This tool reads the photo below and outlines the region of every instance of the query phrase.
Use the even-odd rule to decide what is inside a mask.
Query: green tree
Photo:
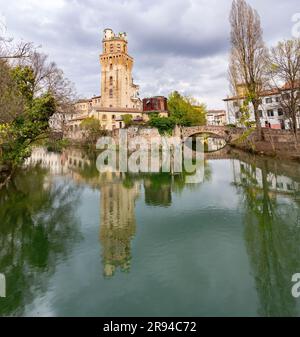
[[[55,113],[56,105],[53,96],[46,92],[47,93],[35,98],[33,92],[34,82],[33,70],[29,67],[23,67],[19,66],[11,70],[11,76],[16,85],[16,95],[22,98],[23,105],[22,108],[22,112],[13,117],[5,124],[1,124],[0,132],[1,156],[1,163],[9,167],[10,174],[19,165],[20,165],[25,158],[30,155],[30,146],[49,130],[49,118]]]
[[[95,144],[99,136],[103,135],[104,131],[101,129],[101,125],[99,120],[93,117],[88,117],[81,122],[81,127],[85,132],[85,137],[86,141],[90,144],[90,143]]]
[[[204,104],[199,104],[195,98],[182,96],[176,90],[169,95],[168,104],[168,108],[170,113],[170,117],[159,117],[157,113],[151,114],[149,124],[152,127],[156,127],[162,135],[163,133],[171,134],[176,125],[187,126],[206,125],[206,108]]]
[[[170,118],[174,120],[177,125],[187,126],[198,125],[204,125],[206,122],[205,114],[206,116],[206,108],[204,104],[199,104],[194,98],[182,96],[181,94],[174,90],[169,96],[168,102],[168,106],[170,113]]]
[[[124,121],[126,127],[130,127],[128,126],[132,125],[132,120],[133,118],[131,114],[126,114],[122,116],[123,119],[123,123]]]
[[[176,124],[175,120],[172,118],[164,117],[160,117],[157,115],[152,115],[150,118],[149,125],[154,128],[156,128],[159,130],[160,134],[168,134],[170,135]]]

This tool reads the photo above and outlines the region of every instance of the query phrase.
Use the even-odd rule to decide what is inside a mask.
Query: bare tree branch
[[[285,115],[290,121],[295,137],[297,137],[297,127],[298,129],[297,117],[299,117],[300,97],[300,39],[295,39],[279,42],[277,46],[271,49],[271,52],[269,56],[269,73],[273,84],[280,96],[280,105]]]
[[[263,34],[258,13],[243,0],[233,0],[230,17],[231,31],[231,43],[232,47],[231,51],[229,71],[229,77],[232,90],[236,96],[240,96],[240,88],[243,87],[245,96],[249,99],[253,106],[257,130],[260,137],[262,138],[262,133],[259,113],[260,95],[263,89],[266,85],[266,78],[265,74],[267,50],[263,40]]]

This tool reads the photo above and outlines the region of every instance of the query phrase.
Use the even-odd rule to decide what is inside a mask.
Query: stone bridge
[[[194,126],[192,127],[187,127],[177,128],[177,130],[175,130],[175,135],[179,135],[179,131],[182,138],[186,138],[199,134],[209,134],[216,137],[221,138],[222,138],[228,143],[237,139],[243,134],[244,130],[245,129],[239,128],[235,128],[224,126]]]

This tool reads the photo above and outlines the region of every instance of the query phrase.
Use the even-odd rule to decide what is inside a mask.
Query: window
[[[266,103],[268,104],[272,103],[272,98],[266,98]]]
[[[109,97],[112,98],[113,98],[113,89],[110,89],[109,92]]]
[[[115,120],[116,116],[114,115],[112,115],[112,120]]]
[[[276,186],[278,189],[283,189],[284,187],[283,183],[281,182],[279,183],[277,183]]]
[[[109,81],[110,85],[113,85],[113,77],[111,75]]]
[[[283,110],[284,109],[280,108],[278,110],[278,116],[283,116],[284,114]]]
[[[258,112],[259,117],[262,118],[263,116],[263,112],[264,111],[260,110]]]
[[[268,117],[274,117],[274,111],[272,110],[268,110],[267,113]]]
[[[113,68],[112,62],[110,65],[110,70],[114,69]]]
[[[276,98],[276,102],[279,103],[280,101],[280,97],[278,95]]]
[[[104,114],[102,117],[102,120],[105,121],[107,120],[107,115]]]

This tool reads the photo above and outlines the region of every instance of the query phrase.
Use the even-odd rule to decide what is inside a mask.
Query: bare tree
[[[20,60],[19,64],[23,66],[26,65],[32,68],[34,73],[34,80],[33,93],[35,97],[37,97],[45,93],[50,93],[55,98],[56,104],[56,114],[53,116],[52,121],[54,125],[61,125],[63,130],[68,120],[69,116],[74,113],[75,91],[73,84],[66,78],[62,70],[53,62],[49,62],[47,55],[35,51],[27,58]]]
[[[258,135],[261,140],[263,137],[259,114],[260,96],[265,85],[266,79],[265,75],[267,50],[264,43],[260,19],[257,12],[243,0],[233,0],[230,17],[231,31],[231,43],[232,45],[230,61],[229,74],[231,85],[237,96],[239,96],[238,86],[243,86],[247,100],[251,103],[253,107]]]
[[[33,49],[33,44],[29,42],[22,42],[14,43],[13,39],[11,37],[7,37],[6,34],[6,27],[4,23],[0,21],[0,60],[19,59],[21,59],[25,57],[29,57]]]
[[[280,104],[284,114],[290,121],[291,128],[296,138],[297,138],[297,116],[299,115],[300,99],[300,39],[294,39],[281,42],[279,42],[277,46],[271,49],[269,60],[270,62],[270,70],[272,81],[280,94]]]

